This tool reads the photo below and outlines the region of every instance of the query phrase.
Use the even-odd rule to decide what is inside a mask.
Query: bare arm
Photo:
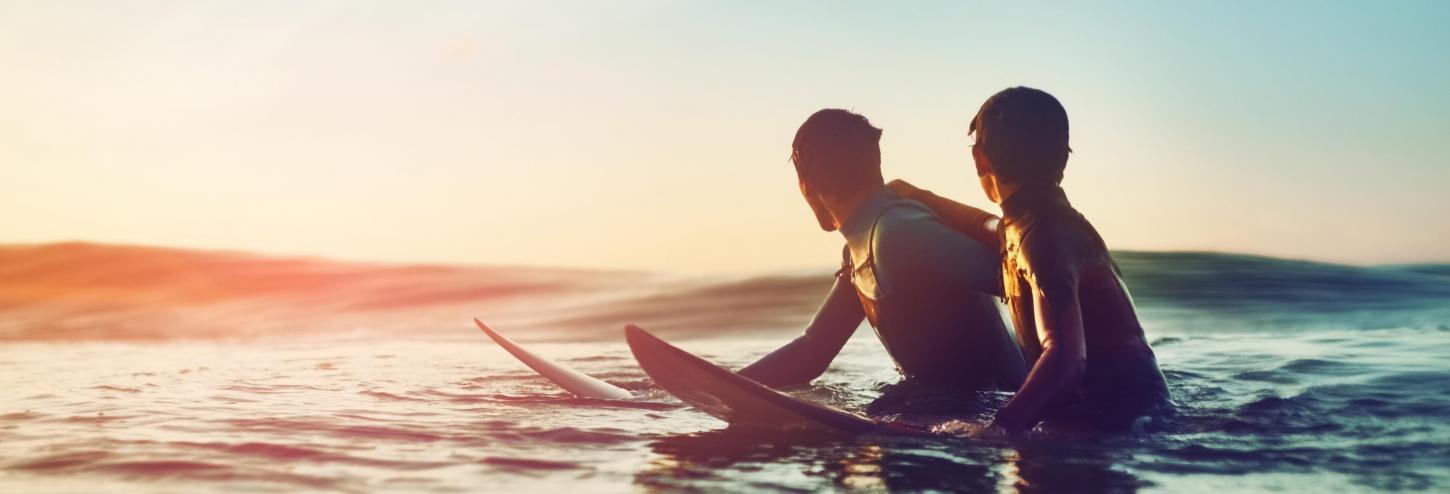
[[[994,422],[1010,433],[1020,433],[1031,429],[1043,418],[1049,407],[1059,403],[1081,383],[1086,367],[1085,339],[1081,307],[1078,298],[1076,274],[1059,252],[1040,253],[1041,249],[1024,246],[1026,256],[1036,275],[1032,282],[1036,324],[1042,352],[1019,391],[997,414]],[[1048,251],[1057,246],[1043,246]],[[1033,250],[1039,250],[1035,257]]]
[[[916,187],[909,183],[898,179],[890,182],[888,186],[899,195],[919,201],[935,212],[947,226],[970,236],[994,252],[1000,251],[1000,239],[997,232],[1001,219],[992,213],[957,202]]]
[[[863,320],[864,313],[854,287],[848,278],[838,277],[825,300],[801,336],[750,365],[742,369],[738,373],[766,385],[776,387],[807,383],[823,374],[829,365]]]

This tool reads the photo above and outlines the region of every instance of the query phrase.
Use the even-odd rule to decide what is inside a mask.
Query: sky
[[[1116,249],[1228,251],[1360,264],[1450,261],[1450,2],[1034,2],[1022,5],[966,2],[483,2],[273,1],[97,2],[0,0],[0,244],[75,240],[245,250],[362,260],[587,267],[713,273],[826,268],[839,261],[840,235],[821,231],[801,197],[788,155],[795,128],[818,108],[857,110],[883,129],[883,173],[992,211],[970,166],[966,126],[983,100],[1002,88],[1025,84],[1054,93],[1069,110],[1074,150],[1063,187]]]

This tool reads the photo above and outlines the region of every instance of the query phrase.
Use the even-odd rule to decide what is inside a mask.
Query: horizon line
[[[313,253],[303,253],[256,250],[234,247],[191,246],[171,244],[152,244],[81,239],[68,239],[55,241],[21,242],[0,241],[0,249],[38,249],[71,246],[116,249],[143,249],[206,254],[243,256],[274,260],[296,260],[328,263],[427,267],[532,269],[536,270],[631,274],[688,275],[724,275],[732,273],[725,271],[711,271],[691,272],[674,270],[561,264],[538,264],[522,262],[455,262],[420,260],[396,260],[357,258]],[[1426,265],[1450,265],[1450,260],[1427,260],[1385,263],[1358,263],[1250,252],[1206,249],[1109,249],[1114,254],[1212,255],[1248,257],[1265,259],[1369,268]],[[808,266],[740,271],[733,272],[739,274],[766,274],[799,271],[828,270],[836,266],[823,262],[819,268]]]

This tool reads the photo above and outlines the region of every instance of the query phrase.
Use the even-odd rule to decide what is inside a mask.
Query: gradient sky
[[[0,243],[81,240],[250,250],[372,260],[553,265],[714,272],[828,267],[838,259],[840,236],[819,231],[800,194],[787,155],[794,130],[809,113],[824,107],[853,108],[883,128],[884,172],[977,205],[987,205],[970,169],[965,130],[983,99],[1011,84],[1046,88],[1066,104],[1074,130],[1066,190],[1114,248],[1223,250],[1356,263],[1450,261],[1450,2],[1249,2],[1037,3],[1019,7],[995,3],[707,2],[136,2],[0,1]]]

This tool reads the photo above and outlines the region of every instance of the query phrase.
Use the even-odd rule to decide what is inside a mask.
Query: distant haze
[[[795,127],[823,106],[854,109],[884,129],[885,172],[973,204],[987,206],[969,165],[966,125],[984,98],[1005,87],[1026,84],[1057,94],[1070,113],[1074,151],[1064,186],[1115,249],[1232,251],[1360,264],[1450,260],[1450,163],[1446,159],[1450,132],[1450,2],[1343,2],[1035,4],[776,2],[92,2],[5,2],[0,13],[0,244],[77,240],[248,250],[385,261],[568,266],[718,273],[821,268],[838,259],[840,236],[819,231],[799,193],[787,150]]]
[[[479,336],[469,319],[478,316],[501,328],[524,330],[528,340],[616,340],[624,323],[635,323],[665,335],[697,337],[798,332],[809,320],[834,279],[829,269],[764,274],[684,276],[637,272],[340,262],[319,258],[288,258],[245,253],[74,243],[27,246],[0,245],[0,341],[111,340],[246,340],[300,337],[477,340]],[[1450,264],[1365,267],[1214,253],[1154,253],[1119,251],[1115,254],[1147,325],[1160,335],[1194,331],[1314,328],[1413,328],[1450,329]]]

